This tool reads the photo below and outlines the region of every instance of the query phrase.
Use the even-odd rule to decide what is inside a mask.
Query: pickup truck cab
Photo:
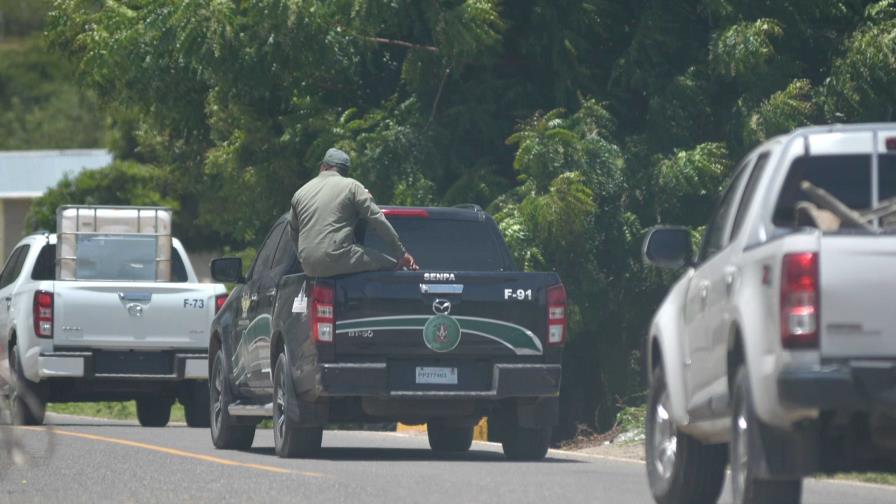
[[[655,265],[685,269],[654,316],[648,335],[648,364],[651,371],[647,424],[647,471],[652,492],[658,503],[716,502],[722,487],[728,451],[734,503],[800,502],[803,476],[817,473],[893,467],[896,453],[896,312],[892,308],[896,279],[896,123],[802,128],[756,147],[737,167],[708,226],[696,259],[692,259],[690,231],[682,228],[656,228],[645,241],[645,257]]]
[[[59,240],[57,234],[34,234],[23,239],[14,249],[0,275],[0,391],[10,398],[14,423],[42,424],[46,402],[112,401],[136,400],[139,421],[145,426],[167,425],[175,398],[184,405],[187,423],[192,426],[208,426],[207,346],[209,337],[208,326],[227,294],[222,284],[199,283],[181,242],[169,237],[170,277],[163,281],[155,276],[154,240],[148,247],[144,235],[80,233],[77,239],[77,253],[71,256],[73,270],[60,267]],[[77,279],[62,280],[76,273]]]
[[[477,206],[458,208],[383,207],[383,211],[421,267],[420,271],[378,271],[326,278],[309,278],[301,272],[286,215],[276,221],[245,279],[240,259],[224,258],[213,261],[212,272],[218,280],[239,283],[212,324],[211,365],[212,440],[217,448],[246,448],[251,446],[257,421],[264,417],[273,417],[276,453],[282,457],[311,456],[320,448],[322,428],[329,423],[398,421],[409,424],[427,424],[430,444],[435,451],[466,451],[471,447],[473,426],[484,416],[489,416],[489,429],[502,440],[506,456],[516,459],[539,459],[545,456],[556,419],[563,347],[566,337],[566,294],[556,273],[530,273],[517,271],[495,222]],[[356,233],[357,242],[377,248],[377,238],[360,226]]]

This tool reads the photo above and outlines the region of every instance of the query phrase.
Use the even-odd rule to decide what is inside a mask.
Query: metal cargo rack
[[[156,271],[155,280],[159,282],[170,282],[172,245],[171,232],[172,210],[166,207],[102,205],[64,205],[57,208],[56,278],[60,280],[77,280],[77,251],[78,237],[87,235],[100,236],[152,236],[156,238],[156,251],[155,255]]]

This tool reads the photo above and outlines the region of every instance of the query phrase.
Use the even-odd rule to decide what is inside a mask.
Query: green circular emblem
[[[423,329],[423,337],[424,341],[429,348],[437,352],[447,352],[456,348],[460,342],[461,331],[459,323],[448,315],[438,314],[428,320]]]

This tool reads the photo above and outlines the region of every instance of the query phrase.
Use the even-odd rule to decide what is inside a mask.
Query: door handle
[[[6,310],[9,311],[11,307],[11,303],[12,299],[11,297],[6,297],[5,300],[6,306]]]
[[[730,266],[725,269],[724,274],[725,280],[726,290],[728,294],[730,294],[736,282],[738,271],[737,267]]]
[[[275,289],[271,289],[265,292],[265,295],[271,298],[277,295],[277,291],[276,287]]]
[[[709,293],[710,287],[710,283],[707,281],[702,281],[699,285],[699,292],[701,303],[701,308],[705,309],[707,304]]]

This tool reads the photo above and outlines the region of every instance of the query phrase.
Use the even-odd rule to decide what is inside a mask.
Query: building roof
[[[73,149],[69,150],[21,151],[0,151],[0,199],[27,199],[36,198],[44,194],[48,188],[55,186],[66,175],[73,176],[85,169],[95,169],[107,166],[112,162],[113,156],[109,151],[102,149]]]

